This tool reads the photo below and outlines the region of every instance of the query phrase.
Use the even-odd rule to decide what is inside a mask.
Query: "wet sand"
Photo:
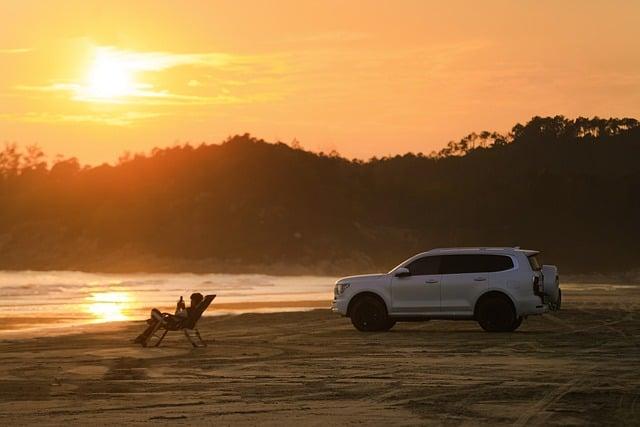
[[[15,316],[0,317],[0,341],[17,336],[29,337],[50,334],[60,335],[72,333],[78,330],[87,330],[87,326],[103,323],[87,316],[76,316],[68,313],[64,313],[58,316],[43,316],[39,315],[21,316]],[[215,315],[228,314],[236,314],[248,312],[258,313],[303,311],[320,308],[326,308],[331,302],[315,300],[289,300],[287,301],[266,301],[219,303],[215,304]],[[173,313],[176,307],[167,306],[158,308],[164,312]],[[148,316],[149,309],[138,310],[137,318]]]
[[[421,323],[400,323],[389,333],[362,334],[355,331],[347,320],[324,310],[290,313],[249,314],[203,317],[199,328],[209,347],[193,350],[181,333],[170,333],[161,348],[144,349],[129,342],[143,326],[141,322],[116,323],[84,327],[81,334],[0,341],[0,425],[121,424],[151,423],[180,425],[217,424],[311,425],[342,424],[458,425],[463,424],[558,425],[599,424],[617,425],[640,424],[640,287],[602,288],[585,286],[583,290],[564,291],[564,311],[527,319],[515,334],[486,334],[473,322],[436,321]]]

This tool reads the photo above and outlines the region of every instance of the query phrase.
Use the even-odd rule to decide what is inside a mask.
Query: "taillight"
[[[534,276],[533,279],[533,290],[535,295],[539,295],[540,296],[543,294],[542,289],[541,282],[540,284],[540,279],[538,276]]]

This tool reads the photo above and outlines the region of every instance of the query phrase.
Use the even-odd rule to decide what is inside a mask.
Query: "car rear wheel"
[[[367,332],[388,331],[394,326],[395,321],[389,319],[387,313],[385,305],[375,297],[366,295],[355,301],[351,313],[351,321],[355,328],[362,332]]]
[[[504,297],[497,295],[494,295],[483,298],[479,303],[476,316],[478,322],[483,329],[488,332],[511,332],[518,328],[522,322],[522,318],[516,318],[512,304]]]

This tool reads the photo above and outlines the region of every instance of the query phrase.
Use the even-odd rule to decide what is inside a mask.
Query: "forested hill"
[[[341,274],[370,270],[386,270],[416,252],[442,246],[493,245],[519,246],[542,250],[546,261],[556,263],[565,272],[609,272],[640,268],[640,124],[634,119],[568,119],[560,117],[536,118],[504,135],[491,132],[470,135],[431,155],[413,154],[354,162],[338,156],[312,153],[280,143],[272,144],[245,135],[233,137],[221,144],[156,149],[149,155],[124,156],[116,166],[83,167],[74,159],[61,160],[49,167],[36,148],[22,152],[9,144],[0,154],[0,269],[165,270],[203,270],[233,272],[273,271],[275,265],[286,271]]]

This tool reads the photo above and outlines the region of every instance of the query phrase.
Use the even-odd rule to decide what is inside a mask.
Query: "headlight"
[[[336,284],[334,290],[334,294],[336,297],[341,295],[345,292],[344,291],[350,287],[350,284],[348,283],[344,283],[342,284]]]

